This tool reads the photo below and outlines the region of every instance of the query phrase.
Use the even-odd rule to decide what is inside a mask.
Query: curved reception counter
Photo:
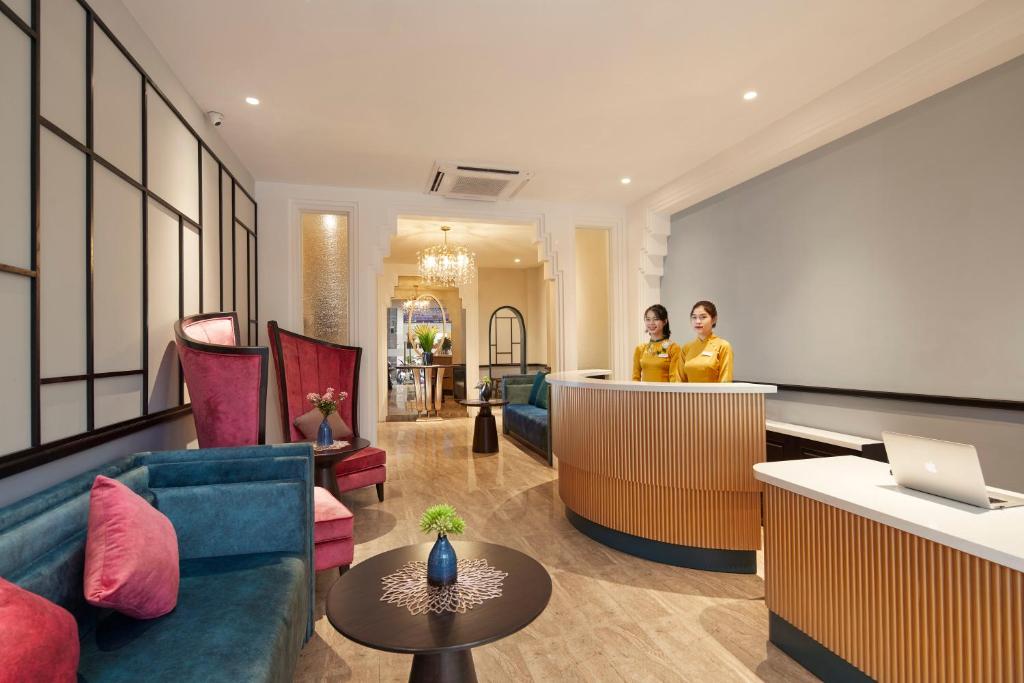
[[[553,455],[558,458],[559,490],[570,522],[582,532],[610,547],[655,561],[706,570],[746,573],[756,572],[756,552],[761,542],[761,483],[754,479],[753,465],[766,460],[764,394],[776,392],[775,386],[740,383],[717,384],[649,383],[593,379],[608,371],[592,370],[549,374],[551,388],[550,421]]]

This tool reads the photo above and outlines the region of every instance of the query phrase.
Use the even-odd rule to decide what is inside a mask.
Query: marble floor
[[[548,609],[525,630],[473,651],[479,681],[812,681],[817,679],[767,641],[768,613],[765,606],[763,575],[735,575],[703,572],[657,564],[611,550],[578,533],[567,521],[557,492],[556,471],[503,437],[499,454],[477,456],[471,452],[473,419],[464,418],[424,423],[386,423],[379,425],[378,445],[388,450],[386,500],[378,504],[373,486],[343,495],[355,515],[355,563],[391,548],[430,540],[418,531],[417,522],[424,507],[437,502],[452,502],[467,522],[465,539],[500,543],[520,550],[539,560],[552,575],[553,590]],[[316,631],[300,656],[295,680],[300,683],[354,681],[407,681],[412,656],[384,653],[355,644],[337,633],[324,616],[324,598],[338,575],[328,570],[317,577]]]

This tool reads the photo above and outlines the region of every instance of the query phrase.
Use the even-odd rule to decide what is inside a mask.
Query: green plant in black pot
[[[449,534],[462,534],[465,529],[464,520],[458,516],[454,507],[449,504],[437,504],[426,509],[421,518],[420,529],[426,533],[437,533],[437,539],[428,557],[427,568],[427,582],[433,586],[444,586],[457,582],[457,560],[454,548],[447,538]]]

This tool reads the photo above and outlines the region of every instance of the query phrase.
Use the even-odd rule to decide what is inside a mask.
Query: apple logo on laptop
[[[924,466],[926,470],[930,473],[937,473],[938,469],[934,462],[927,462]]]

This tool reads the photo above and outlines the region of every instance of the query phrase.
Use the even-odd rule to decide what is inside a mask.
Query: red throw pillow
[[[179,559],[177,537],[170,520],[141,497],[119,481],[98,475],[91,490],[86,547],[84,588],[86,600],[91,604],[112,609],[137,619],[152,619],[166,614],[176,607],[179,584]]]
[[[323,418],[321,413],[316,407],[295,419],[293,423],[307,440],[315,440],[318,434],[318,430]],[[332,412],[327,419],[332,431],[334,439],[345,439],[353,434],[352,430],[336,412]]]
[[[0,578],[0,683],[29,683],[76,682],[80,653],[80,647],[76,620],[67,610],[42,597]]]

